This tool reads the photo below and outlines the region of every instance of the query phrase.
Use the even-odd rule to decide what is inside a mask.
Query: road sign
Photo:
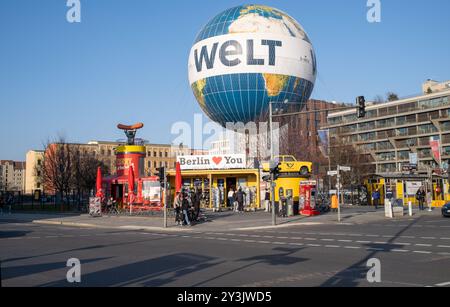
[[[334,176],[338,175],[338,172],[336,171],[329,171],[328,174],[328,176]]]
[[[342,171],[346,172],[350,172],[351,171],[351,167],[340,166],[339,170],[340,169]]]

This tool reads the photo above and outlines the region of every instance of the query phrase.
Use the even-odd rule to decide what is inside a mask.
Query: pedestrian
[[[174,202],[175,218],[175,222],[177,226],[181,226],[183,222],[182,213],[182,203],[183,199],[182,198],[182,194],[179,192],[177,192],[176,195]]]
[[[14,203],[14,198],[12,194],[9,194],[7,198],[7,202],[6,202],[8,207],[8,211],[10,215],[12,211],[12,207]]]
[[[234,205],[235,200],[234,195],[235,193],[234,188],[231,188],[228,192],[228,205],[229,207],[233,207]]]
[[[265,212],[269,212],[271,211],[270,208],[270,193],[269,189],[266,189],[265,196]]]
[[[198,191],[196,191],[194,195],[193,201],[194,215],[194,220],[198,222],[199,221],[200,209],[201,193]]]
[[[242,190],[242,188],[239,188],[238,192],[236,194],[236,200],[238,204],[238,211],[242,213],[244,210],[244,206],[243,208],[244,202],[245,193]]]
[[[3,214],[4,200],[3,196],[1,194],[0,197],[0,212],[1,216]]]
[[[183,195],[182,205],[181,207],[183,214],[184,218],[184,222],[183,225],[186,225],[191,226],[191,223],[189,217],[189,201],[187,193]]]
[[[424,210],[424,204],[426,195],[423,187],[422,187],[417,191],[416,196],[416,198],[419,203],[419,210],[422,211]]]
[[[376,210],[378,210],[379,202],[381,197],[380,193],[379,188],[375,188],[377,189],[372,193],[372,202],[375,207]]]
[[[430,211],[432,210],[431,207],[432,209],[433,196],[431,191],[429,190],[427,193],[427,194],[426,198],[428,207],[430,210]]]

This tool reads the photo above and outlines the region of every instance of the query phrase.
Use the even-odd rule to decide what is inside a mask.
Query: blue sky
[[[201,113],[189,87],[187,79],[187,61],[191,46],[202,25],[221,11],[246,2],[218,0],[174,0],[168,1],[146,0],[82,0],[82,23],[72,25],[66,21],[66,0],[0,0],[0,159],[23,160],[28,149],[42,149],[42,143],[60,133],[72,142],[86,142],[90,140],[116,140],[124,137],[114,128],[118,122],[131,123],[143,121],[146,125],[140,136],[155,143],[170,143],[174,137],[170,133],[171,125],[177,121],[193,122],[193,113]],[[392,90],[403,96],[419,93],[421,84],[425,79],[450,80],[450,0],[382,0],[382,23],[372,25],[366,21],[366,0],[313,0],[261,1],[257,3],[276,7],[288,13],[300,22],[308,33],[316,49],[319,74],[312,97],[319,99],[353,102],[355,97],[362,94],[369,99]]]

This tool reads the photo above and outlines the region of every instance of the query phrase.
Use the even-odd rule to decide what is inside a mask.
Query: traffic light
[[[166,171],[165,167],[161,167],[157,169],[158,173],[158,176],[160,181],[161,187],[164,187],[164,184],[166,175]]]
[[[281,163],[277,161],[272,161],[270,165],[270,173],[273,175],[273,179],[276,180],[279,178],[281,170]]]
[[[365,118],[366,114],[366,103],[365,98],[364,96],[360,96],[357,98],[358,112],[358,118]]]

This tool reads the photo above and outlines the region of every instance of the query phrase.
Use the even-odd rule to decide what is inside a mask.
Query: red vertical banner
[[[432,154],[435,160],[439,163],[439,167],[440,167],[441,159],[440,145],[440,141],[438,140],[431,139],[430,141],[431,151],[432,149]]]

